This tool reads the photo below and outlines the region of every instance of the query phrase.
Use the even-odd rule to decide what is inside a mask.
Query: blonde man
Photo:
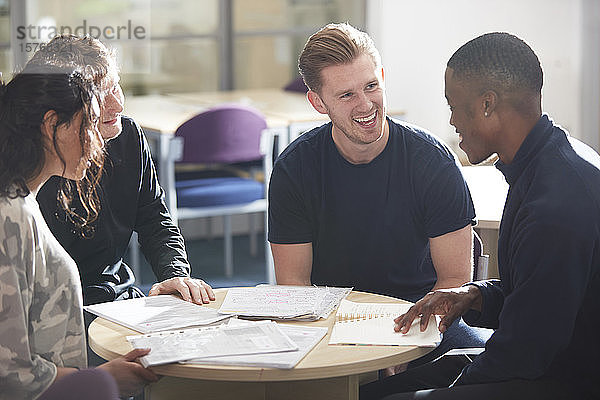
[[[452,152],[438,139],[419,127],[387,118],[383,68],[380,56],[370,36],[346,24],[330,24],[309,38],[299,58],[299,69],[309,89],[308,100],[317,111],[330,116],[331,122],[302,135],[283,152],[274,165],[269,194],[269,234],[278,284],[351,286],[355,289],[384,294],[415,301],[430,291],[461,285],[470,280],[472,231],[475,215],[469,192]],[[458,322],[445,335],[444,342],[431,358],[453,347],[483,345],[488,332],[481,336]]]

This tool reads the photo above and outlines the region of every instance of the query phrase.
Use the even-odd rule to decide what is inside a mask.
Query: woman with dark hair
[[[118,65],[114,53],[98,40],[88,36],[58,35],[34,54],[28,65],[71,65],[86,69],[99,89],[100,113],[99,130],[106,143],[106,162],[100,185],[100,195],[101,211],[88,230],[81,231],[74,227],[70,220],[64,217],[56,198],[64,179],[57,177],[50,179],[40,190],[37,197],[42,212],[50,229],[77,264],[82,282],[84,305],[143,296],[142,291],[134,285],[135,277],[132,270],[123,260],[133,233],[136,232],[143,253],[157,278],[157,282],[150,291],[149,295],[178,294],[185,300],[201,304],[208,303],[215,299],[211,286],[202,280],[190,276],[191,269],[185,249],[184,240],[176,224],[172,219],[164,201],[164,191],[160,185],[145,136],[140,126],[131,118],[122,115],[124,99],[120,84]],[[91,324],[92,316],[86,313],[86,325]],[[91,362],[97,362],[94,354],[88,352]]]
[[[82,70],[74,67],[31,66],[26,68],[7,84],[0,83],[0,399],[41,399],[100,398],[116,398],[115,379],[121,395],[129,395],[137,391],[147,382],[156,380],[157,376],[134,361],[149,351],[133,351],[94,370],[80,371],[87,363],[83,322],[81,287],[76,265],[48,229],[35,198],[37,191],[52,175],[67,177],[60,194],[60,202],[66,216],[84,233],[98,215],[96,189],[103,161],[103,141],[98,130],[99,107],[93,83]],[[81,214],[72,210],[71,202],[81,203]],[[75,199],[69,193],[77,193]]]

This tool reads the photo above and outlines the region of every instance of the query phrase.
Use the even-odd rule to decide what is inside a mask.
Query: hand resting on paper
[[[215,300],[215,296],[211,286],[202,280],[189,277],[174,277],[154,284],[149,292],[149,296],[152,296],[166,294],[179,294],[183,300],[199,304],[205,304]]]
[[[444,333],[448,327],[470,309],[481,310],[481,294],[478,287],[471,285],[461,287],[448,289],[442,289],[431,292],[426,295],[414,305],[404,314],[394,319],[395,324],[394,331],[406,334],[409,330],[411,325],[416,318],[420,316],[420,328],[421,332],[425,331],[431,316],[436,315],[442,316],[439,326],[439,332]]]
[[[149,369],[144,367],[139,363],[138,358],[150,353],[150,349],[135,349],[124,355],[96,367],[104,370],[112,375],[115,379],[119,392],[122,397],[132,396],[137,394],[149,383],[158,381],[159,377]]]

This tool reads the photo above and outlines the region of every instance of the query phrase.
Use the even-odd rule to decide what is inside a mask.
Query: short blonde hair
[[[361,55],[366,54],[370,56],[376,67],[381,67],[381,57],[373,41],[367,33],[361,31],[346,23],[340,24],[328,24],[310,37],[304,47],[299,59],[298,65],[300,73],[309,89],[316,92],[320,92],[322,85],[321,76],[321,72],[324,68],[335,65],[340,65],[350,63]]]

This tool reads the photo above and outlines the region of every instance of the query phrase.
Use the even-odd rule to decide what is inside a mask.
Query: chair
[[[243,105],[233,104],[223,104],[196,115],[176,129],[175,136],[183,139],[183,152],[179,164],[198,164],[214,166],[225,166],[233,164],[261,160],[260,139],[261,133],[266,127],[266,120],[257,110]],[[237,214],[246,214],[266,211],[266,204],[264,184],[250,177],[231,176],[231,172],[209,176],[189,176],[185,179],[176,181],[177,205],[178,220],[186,219],[219,216],[224,217],[224,239],[225,271],[226,277],[232,277],[233,271],[231,216]],[[251,249],[256,249],[256,237],[252,218],[250,224],[250,241]]]
[[[488,271],[489,255],[483,254],[483,244],[481,239],[475,230],[473,230],[473,274],[472,281],[480,280],[484,280],[488,278]],[[482,348],[473,347],[475,348],[463,348],[453,349],[445,353],[444,356],[461,356],[469,358],[476,356],[485,350],[482,346]]]
[[[283,132],[279,129],[275,128],[269,128],[262,131],[261,139],[261,151],[264,155],[263,162],[263,166],[265,177],[265,193],[268,194],[270,179],[274,163],[278,155],[282,153],[289,143],[289,137],[288,132]],[[264,223],[265,225],[265,248],[266,270],[267,280],[269,284],[276,284],[275,272],[274,267],[274,262],[268,239],[268,213],[265,213]]]
[[[309,89],[308,88],[304,82],[303,78],[300,75],[293,80],[287,84],[284,88],[285,91],[289,91],[303,93],[307,93]]]
[[[481,239],[475,230],[473,230],[473,281],[479,280],[483,280],[488,279],[488,275],[489,255],[483,254],[483,244]]]

